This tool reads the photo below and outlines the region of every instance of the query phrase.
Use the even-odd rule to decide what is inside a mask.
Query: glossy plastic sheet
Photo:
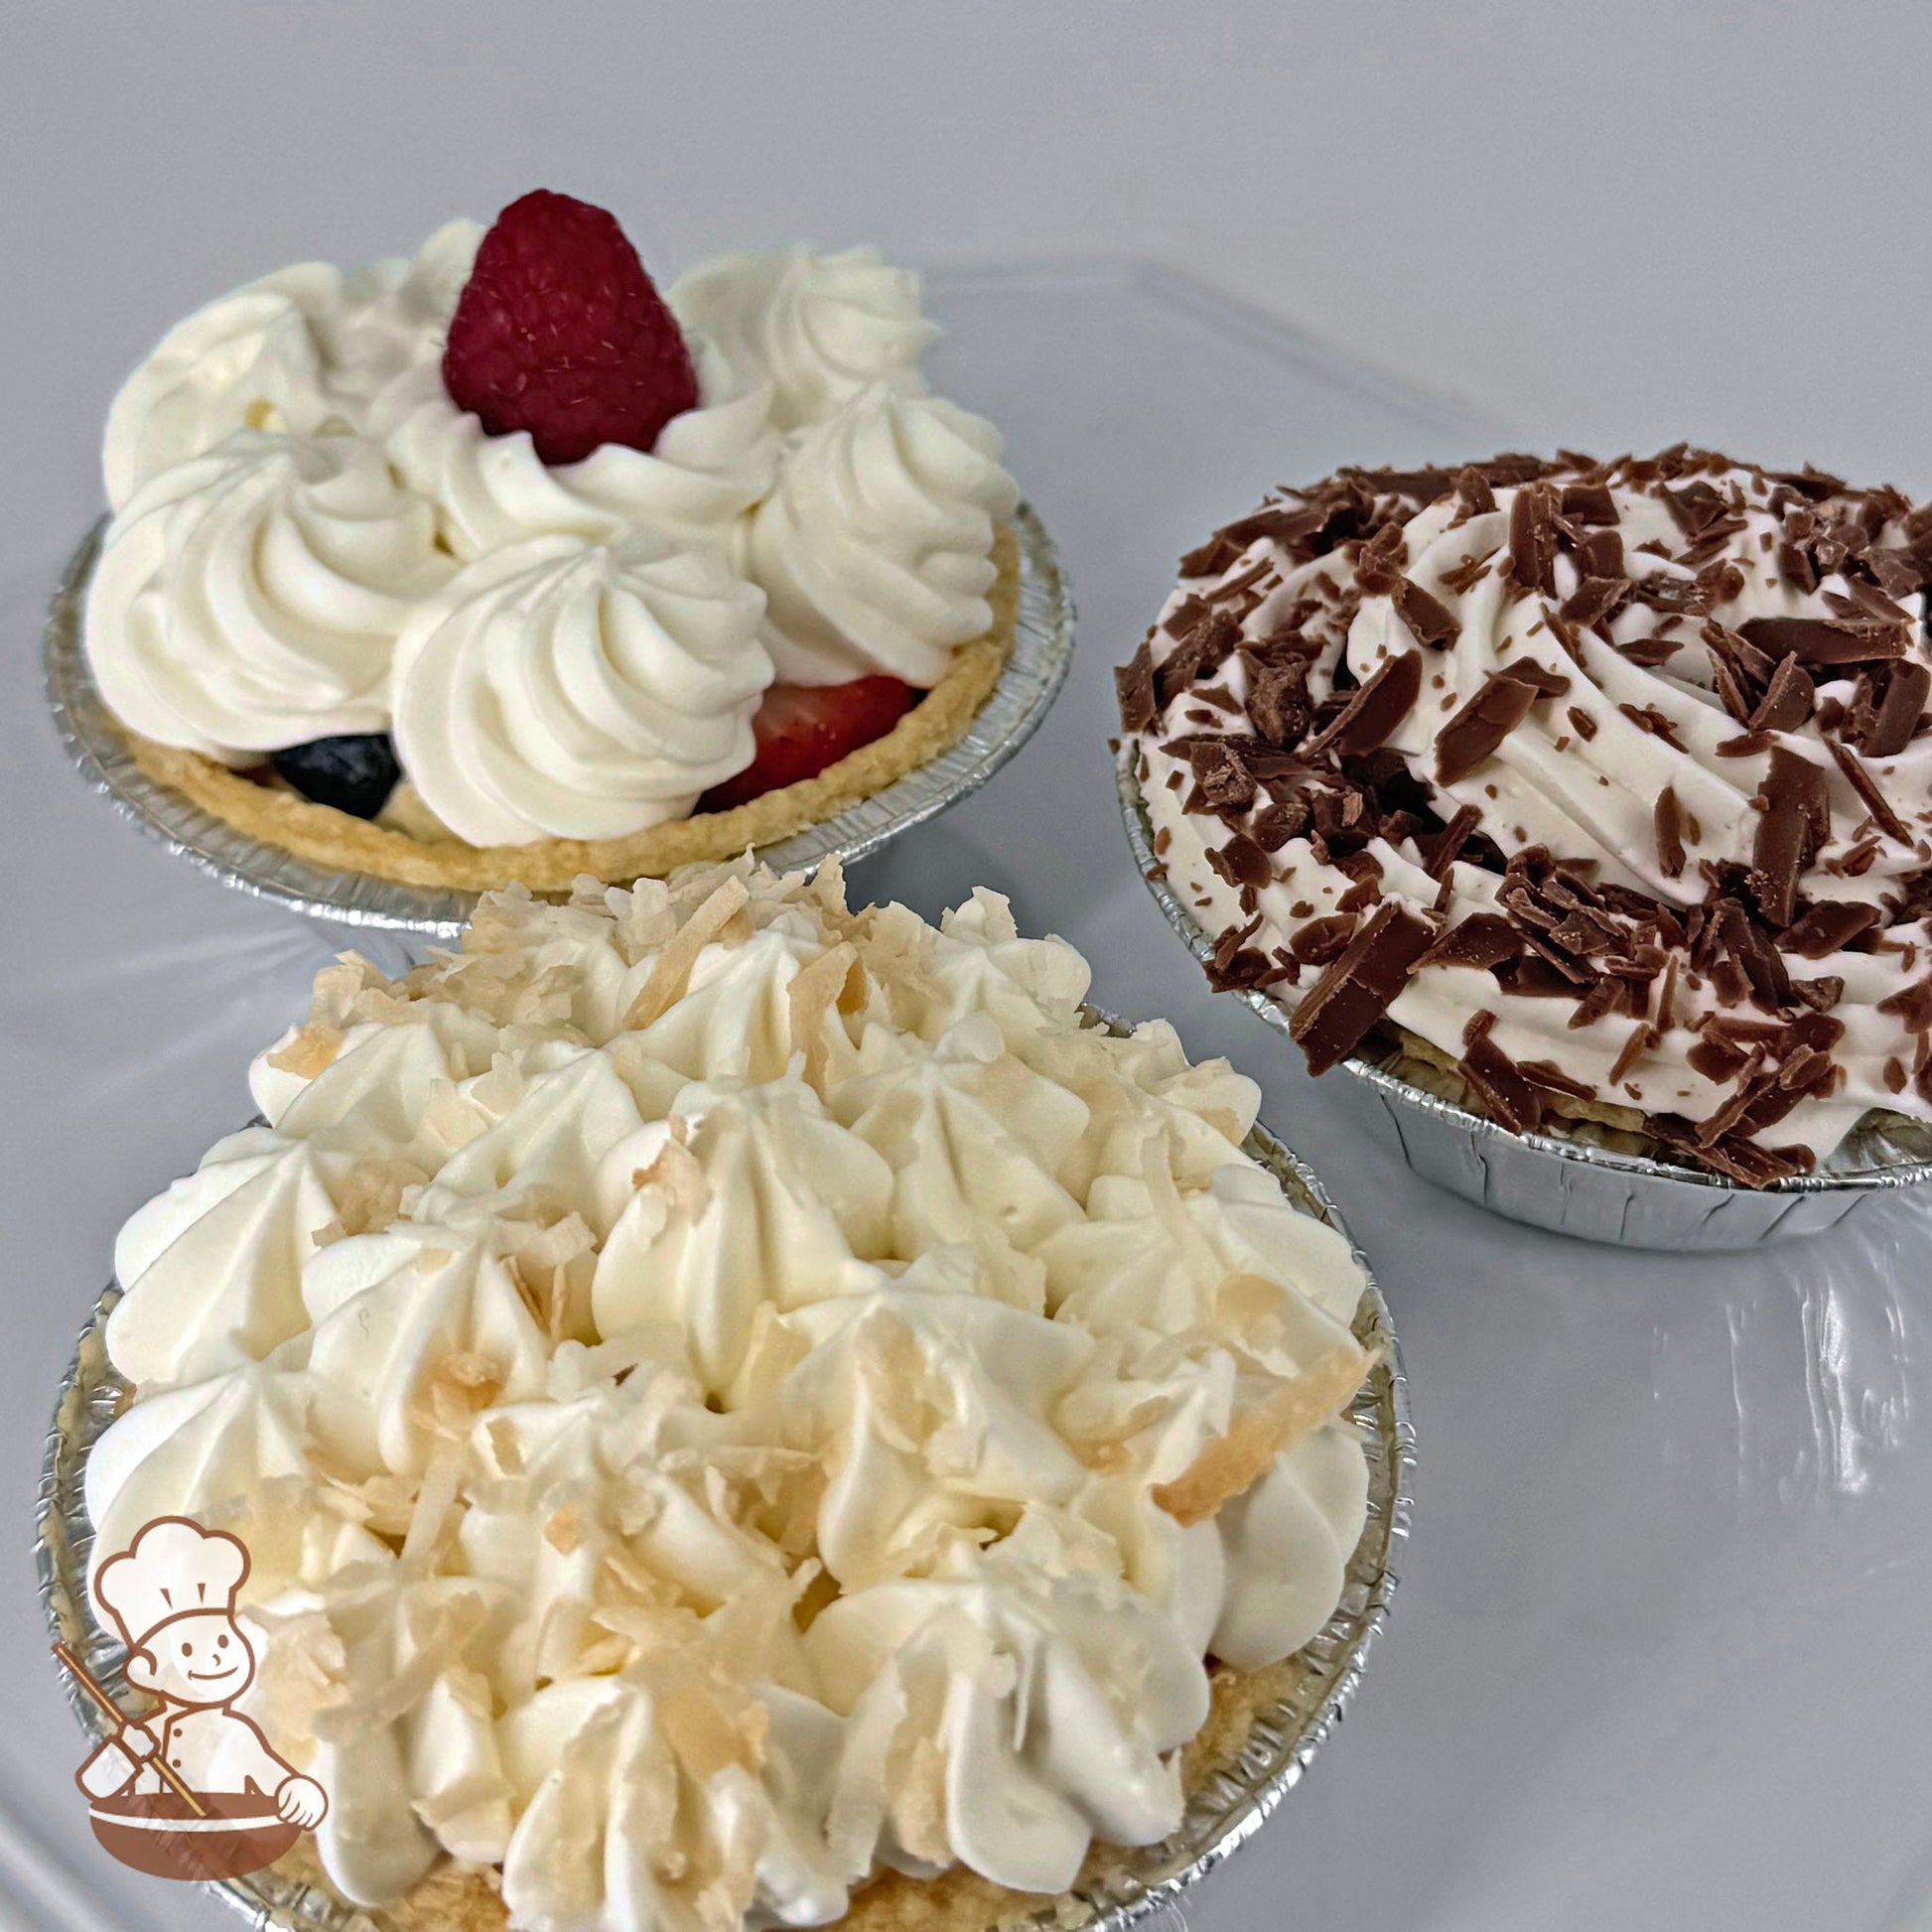
[[[1265,1085],[1264,1117],[1320,1173],[1377,1272],[1402,1336],[1424,1460],[1398,1605],[1344,1724],[1257,1837],[1187,1897],[1193,1932],[1346,1924],[1354,1932],[1610,1932],[1695,1921],[1709,1932],[1794,1927],[1902,1932],[1932,1915],[1932,1676],[1920,1664],[1932,1566],[1932,1217],[1913,1200],[1882,1201],[1818,1239],[1728,1255],[1644,1254],[1587,1245],[1503,1221],[1415,1177],[1376,1097],[1352,1082],[1309,1082],[1290,1046],[1239,1004],[1213,997],[1135,874],[1112,793],[1112,677],[1160,607],[1179,552],[1275,483],[1311,480],[1342,462],[1413,461],[1564,441],[1563,422],[1497,427],[1412,395],[1165,274],[1127,270],[944,276],[932,304],[949,329],[934,380],[995,420],[1081,596],[1080,643],[1069,685],[1030,748],[981,792],[854,870],[856,894],[900,897],[928,915],[981,882],[1011,892],[1023,927],[1062,931],[1096,963],[1095,1003],[1125,1015],[1169,1014],[1195,1055],[1224,1052]],[[39,690],[39,623],[63,559],[0,554],[0,794],[8,891],[0,1026],[9,1344],[0,1356],[0,1489],[13,1493],[14,1559],[0,1574],[0,1924],[213,1932],[231,1922],[211,1900],[121,1870],[94,1847],[70,1776],[80,1741],[45,1648],[29,1543],[46,1417],[125,1214],[246,1112],[245,1058],[289,1019],[339,938],[208,882],[119,821],[69,769]]]

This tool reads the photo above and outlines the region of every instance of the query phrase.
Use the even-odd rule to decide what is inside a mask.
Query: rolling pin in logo
[[[157,1876],[197,1881],[240,1876],[270,1864],[327,1815],[328,1799],[320,1785],[279,1758],[252,1721],[230,1708],[255,1677],[255,1655],[234,1614],[236,1593],[249,1571],[250,1555],[238,1538],[176,1516],[146,1523],[128,1549],[109,1558],[95,1573],[92,1594],[127,1643],[126,1682],[159,1702],[137,1722],[125,1718],[107,1691],[65,1644],[55,1652],[114,1728],[76,1773],[98,1842],[118,1860]]]

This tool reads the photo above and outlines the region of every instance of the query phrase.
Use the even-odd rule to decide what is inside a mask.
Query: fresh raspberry
[[[648,451],[669,419],[697,404],[694,365],[679,327],[615,218],[609,212],[560,194],[537,190],[506,207],[483,238],[451,324],[443,365],[446,388],[460,408],[476,413],[491,436],[528,430],[541,461],[554,466],[579,461],[607,442]]]
[[[813,776],[846,756],[888,733],[919,695],[911,687],[890,676],[875,675],[832,686],[774,685],[768,690],[753,723],[757,751],[752,765],[703,795],[700,811],[722,811],[770,791]]]

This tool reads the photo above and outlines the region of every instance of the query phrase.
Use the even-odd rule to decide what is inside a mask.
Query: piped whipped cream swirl
[[[455,556],[471,562],[537,535],[564,534],[605,541],[643,530],[680,547],[708,542],[729,549],[742,540],[741,520],[770,489],[782,452],[770,419],[770,389],[759,381],[738,384],[721,356],[699,345],[700,405],[670,420],[649,452],[609,443],[575,464],[544,464],[526,431],[492,437],[474,414],[459,409],[445,388],[439,361],[416,363],[381,392],[369,412],[369,424],[404,483],[435,504],[442,539]]]
[[[405,368],[438,361],[455,305],[483,235],[481,224],[461,218],[436,231],[415,255],[348,271],[321,262],[297,264],[246,284],[178,323],[124,383],[110,408],[102,455],[108,498],[116,511],[153,476],[210,450],[243,427],[305,438],[329,429],[360,431],[375,394]]]
[[[874,384],[797,439],[773,492],[751,521],[751,569],[768,599],[767,644],[782,681],[826,685],[881,671],[925,688],[942,678],[955,646],[986,634],[993,621],[988,595],[998,575],[992,554],[996,526],[1017,507],[1018,489],[1001,466],[1002,442],[993,425],[938,398],[902,394]]]
[[[876,249],[864,247],[827,255],[797,247],[766,253],[729,253],[684,274],[667,290],[667,300],[689,333],[714,345],[742,381],[770,384],[772,422],[788,433],[825,419],[869,384],[881,381],[904,393],[923,393],[919,364],[939,332],[921,313],[918,276],[886,264]]]
[[[399,754],[425,803],[441,822],[474,845],[516,844],[540,837],[604,839],[686,813],[704,789],[744,768],[752,757],[751,719],[772,675],[758,636],[763,599],[714,551],[655,556],[647,544],[591,545],[571,537],[548,537],[505,548],[469,567],[415,612],[397,644],[393,687],[394,733]]]
[[[1219,1061],[1192,1067],[1164,1024],[1116,1039],[1083,1017],[1086,966],[1064,943],[1022,939],[1001,899],[983,892],[931,928],[900,906],[848,913],[834,874],[807,884],[740,866],[542,906],[518,892],[485,897],[460,951],[389,983],[351,956],[320,976],[312,1015],[258,1061],[253,1087],[267,1115],[128,1222],[108,1350],[137,1395],[89,1458],[87,1502],[103,1555],[149,1516],[176,1511],[247,1536],[256,1560],[243,1595],[263,1659],[248,1714],[333,1795],[319,1850],[334,1884],[368,1905],[395,1899],[446,1858],[497,1867],[511,1925],[538,1932],[827,1922],[882,1868],[922,1877],[959,1863],[1015,1888],[1063,1890],[1093,1842],[1154,1843],[1179,1821],[1178,1750],[1206,1718],[1210,1657],[1257,1669],[1299,1649],[1330,1615],[1365,1516],[1365,1458],[1343,1409],[1368,1365],[1349,1328],[1363,1280],[1348,1250],[1241,1151],[1257,1091]]]
[[[1331,1063],[1383,1015],[1449,1060],[1507,1125],[1536,1126],[1546,1109],[1607,1108],[1732,1177],[1759,1182],[1823,1159],[1870,1108],[1932,1118],[1927,912],[1932,906],[1932,743],[1925,709],[1932,673],[1922,622],[1932,518],[1892,490],[1857,490],[1815,472],[1776,474],[1680,449],[1654,461],[1584,467],[1510,457],[1454,474],[1352,472],[1264,507],[1192,554],[1143,656],[1122,675],[1123,703],[1162,859],[1211,929],[1232,935],[1214,970],[1223,983],[1267,986],[1292,1007],[1312,1062]]]
[[[452,575],[454,563],[437,543],[431,506],[399,485],[373,445],[347,434],[301,439],[242,429],[206,454],[164,471],[130,498],[107,532],[88,590],[83,637],[90,667],[107,703],[123,722],[146,737],[230,760],[326,736],[382,730],[389,715],[391,661],[397,635],[411,617]]]

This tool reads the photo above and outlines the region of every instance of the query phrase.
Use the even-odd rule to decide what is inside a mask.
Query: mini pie
[[[1350,471],[1271,500],[1182,559],[1181,581],[1119,683],[1127,759],[1169,879],[1217,942],[1207,971],[1216,987],[1267,990],[1317,1073],[1377,1039],[1401,1050],[1400,1072],[1518,1131],[1549,1128],[1688,1162],[1749,1186],[1814,1169],[1867,1116],[1932,1120],[1932,660],[1922,626],[1932,564],[1932,509],[1811,470],[1780,474],[1680,445],[1651,460],[1506,456],[1456,470]]]
[[[976,1927],[1020,1916],[1178,1827],[1185,1790],[1231,1760],[1335,1608],[1366,1518],[1367,1460],[1348,1409],[1372,1363],[1351,1329],[1365,1281],[1343,1238],[1298,1209],[1242,1148],[1259,1095],[1222,1061],[1191,1066],[1164,1023],[1116,1035],[1086,1013],[1087,967],[1064,942],[1022,939],[1002,899],[982,891],[932,928],[900,905],[848,912],[836,869],[782,879],[743,862],[544,903],[520,889],[483,898],[462,949],[389,983],[350,954],[319,977],[311,1016],[256,1061],[251,1084],[266,1122],[229,1137],[122,1229],[105,1348],[136,1396],[89,1454],[85,1500],[102,1557],[160,1513],[239,1534],[254,1558],[241,1606],[262,1663],[243,1709],[332,1798],[314,1848],[286,1867],[407,1928],[735,1932],[748,1923]]]
[[[516,881],[558,895],[583,873],[614,882],[733,855],[830,816],[928,762],[962,738],[1012,653],[1018,607],[1017,494],[992,426],[927,391],[918,364],[937,332],[920,314],[917,278],[865,251],[725,256],[692,270],[660,298],[611,216],[542,192],[510,205],[490,230],[454,221],[409,258],[351,272],[306,263],[251,283],[179,323],[121,388],[108,417],[103,463],[113,514],[86,588],[81,641],[94,682],[143,772],[251,836],[318,865],[416,886],[484,890]]]

